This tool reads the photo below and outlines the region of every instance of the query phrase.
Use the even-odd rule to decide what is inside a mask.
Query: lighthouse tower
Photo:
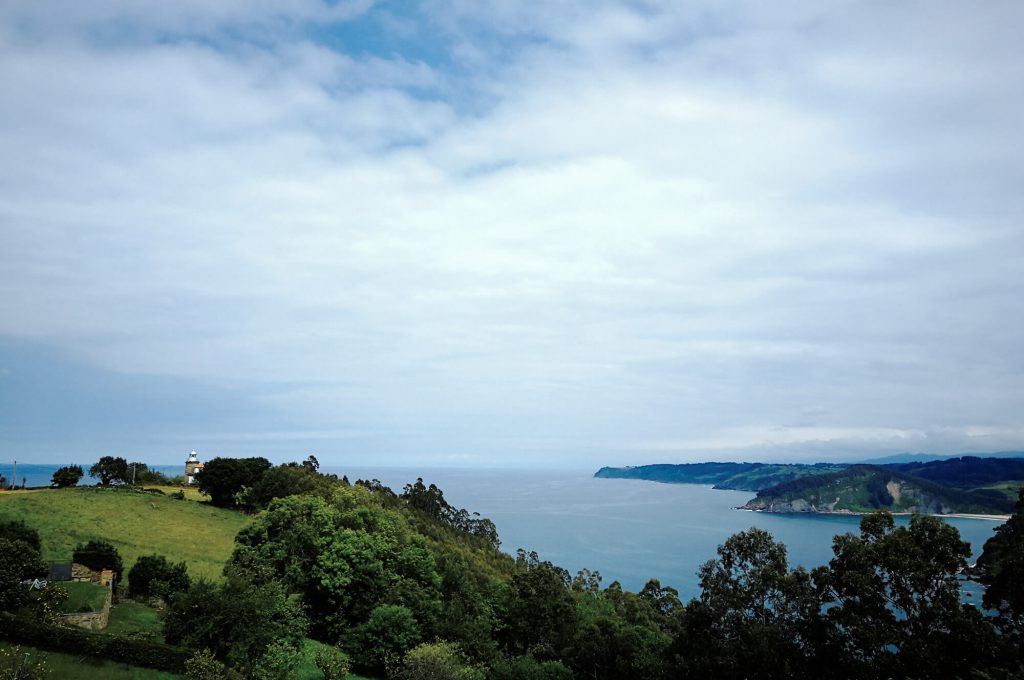
[[[185,472],[186,482],[192,485],[195,481],[195,475],[204,468],[204,464],[200,462],[197,453],[195,449],[193,449],[185,464]]]

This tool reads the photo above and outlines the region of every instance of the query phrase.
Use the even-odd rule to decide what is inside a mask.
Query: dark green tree
[[[251,487],[248,497],[254,508],[265,508],[274,498],[282,498],[293,495],[308,494],[318,495],[326,499],[330,498],[333,488],[338,485],[338,479],[319,474],[314,466],[307,462],[301,464],[290,463],[273,467],[265,471],[257,482]]]
[[[16,536],[11,537],[0,533],[0,611],[12,611],[29,604],[29,588],[21,583],[25,580],[39,578],[47,576],[48,568],[36,547]]]
[[[985,607],[998,612],[1000,628],[1019,644],[1024,643],[1024,487],[1020,488],[1014,512],[1006,523],[996,528],[995,535],[986,542],[977,563],[978,578],[986,587],[983,602]]]
[[[187,590],[191,584],[187,571],[187,566],[184,561],[173,565],[162,555],[140,556],[130,570],[128,576],[130,597],[137,598],[156,596],[166,599],[173,593]]]
[[[78,484],[84,473],[82,467],[77,465],[65,466],[61,467],[53,473],[52,478],[51,485],[60,488],[72,487]]]
[[[237,495],[245,489],[250,489],[257,485],[266,471],[271,468],[271,463],[265,458],[260,457],[244,458],[227,458],[217,457],[208,461],[196,476],[199,490],[210,496],[211,503],[219,507],[239,507]]]
[[[1003,658],[1005,651],[992,628],[975,607],[962,604],[957,574],[965,567],[970,550],[955,528],[932,516],[913,515],[909,526],[896,527],[892,515],[882,511],[862,518],[860,536],[846,534],[834,537],[834,557],[827,566],[816,569],[813,575],[825,606],[827,633],[820,650],[825,659],[820,668],[841,669],[838,675],[848,678],[904,677],[927,678],[967,677]]]
[[[558,659],[574,638],[579,622],[579,617],[570,588],[571,580],[567,571],[547,561],[541,561],[535,552],[527,553],[521,548],[518,552],[517,566],[519,570],[511,580],[499,617],[502,627],[500,638],[509,652],[516,655],[530,654],[543,659]]]
[[[245,677],[251,677],[260,661],[273,643],[282,643],[297,649],[306,634],[306,620],[300,604],[288,595],[279,582],[254,583],[241,574],[229,570],[224,585],[216,585],[203,580],[197,581],[186,591],[171,595],[164,619],[165,637],[169,643],[193,649],[209,649],[215,658],[242,672]]]
[[[11,541],[21,541],[28,545],[37,552],[41,552],[41,541],[38,532],[32,527],[28,525],[22,520],[0,520],[0,536]]]
[[[94,478],[98,478],[101,486],[109,486],[113,483],[126,483],[131,480],[127,461],[123,457],[102,456],[99,461],[90,467],[89,475]]]
[[[682,632],[677,641],[676,653],[686,672],[697,677],[742,678],[789,678],[805,676],[809,652],[808,625],[817,615],[818,603],[808,574],[801,569],[789,571],[786,546],[777,542],[764,530],[753,528],[732,536],[717,549],[718,559],[706,562],[700,569],[701,597],[688,605],[682,620]]]
[[[412,612],[406,607],[395,605],[381,605],[372,610],[367,620],[348,631],[345,636],[345,646],[349,649],[357,668],[363,672],[383,677],[388,669],[396,666],[403,656],[422,639],[421,631]]]
[[[117,583],[121,582],[123,571],[123,563],[120,554],[112,544],[104,540],[93,539],[84,544],[80,544],[74,549],[72,558],[75,563],[81,564],[94,570],[111,569],[115,574]]]

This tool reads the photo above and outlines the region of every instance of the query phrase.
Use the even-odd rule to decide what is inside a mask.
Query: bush
[[[223,664],[215,659],[210,650],[205,649],[197,652],[185,663],[185,677],[191,680],[242,680],[242,676],[237,671],[228,668]]]
[[[184,490],[179,490],[170,494],[170,498],[177,500],[185,500],[185,495]]]
[[[254,680],[294,680],[297,676],[297,670],[302,660],[302,652],[294,646],[280,641],[275,641],[268,646],[254,666],[252,676]]]
[[[339,650],[333,647],[331,648],[323,648],[318,651],[315,656],[314,662],[316,666],[323,674],[325,680],[345,680],[348,676],[350,668],[350,662],[347,656]]]
[[[187,566],[184,561],[173,565],[163,555],[140,556],[129,572],[129,595],[134,598],[142,598],[152,596],[158,596],[166,599],[173,593],[187,590],[191,584],[187,572]]]
[[[123,563],[121,557],[115,547],[107,541],[94,539],[76,547],[73,553],[73,562],[80,564],[94,570],[111,569],[115,574],[117,584],[121,581],[123,573]]]
[[[399,680],[484,680],[485,674],[483,667],[470,664],[460,651],[456,644],[447,642],[439,642],[432,644],[421,644],[407,653],[401,665],[393,677]]]
[[[47,676],[45,656],[41,655],[35,655],[23,650],[18,646],[0,649],[0,680],[41,680]]]

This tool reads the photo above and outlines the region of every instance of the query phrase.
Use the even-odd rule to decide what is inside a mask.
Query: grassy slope
[[[250,522],[250,518],[235,512],[191,501],[178,501],[165,496],[127,491],[87,487],[78,488],[16,492],[0,492],[0,519],[23,519],[39,531],[43,545],[44,558],[50,560],[69,560],[76,544],[95,538],[107,539],[121,552],[126,574],[139,556],[156,553],[164,555],[173,561],[186,560],[191,575],[219,579],[224,564],[230,555],[236,533]]]
[[[128,601],[124,601],[112,607],[106,632],[111,634],[126,635],[141,633],[148,633],[155,641],[164,642],[162,624],[159,612],[155,609],[139,603]]]

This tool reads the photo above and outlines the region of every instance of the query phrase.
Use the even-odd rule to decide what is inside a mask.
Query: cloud
[[[1020,68],[1012,3],[997,3],[983,14],[958,5],[857,6],[633,3],[425,3],[403,13],[362,3],[267,2],[144,8],[117,2],[67,6],[62,14],[8,7],[0,42],[0,78],[10,101],[0,112],[0,335],[53,347],[101,369],[242,388],[282,415],[265,434],[366,431],[358,446],[395,455],[502,460],[560,455],[572,461],[636,452],[635,442],[673,442],[681,452],[719,444],[778,453],[777,445],[887,447],[896,442],[973,441],[1011,443],[1021,424],[1024,323],[1015,311],[1024,291],[1019,158]],[[975,441],[972,427],[1003,433]],[[261,432],[237,421],[229,432]]]

